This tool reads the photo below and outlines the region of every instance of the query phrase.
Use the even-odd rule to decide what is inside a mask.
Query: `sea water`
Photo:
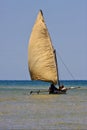
[[[49,95],[48,92],[41,92],[40,94],[34,93],[30,95],[30,91],[33,90],[33,91],[40,90],[48,90],[48,89],[50,85],[49,83],[45,83],[40,81],[0,81],[0,130],[7,129],[5,130],[14,129],[19,129],[38,130],[56,130],[54,129],[61,130],[82,130],[87,129],[87,81],[61,81],[61,84],[63,84],[67,87],[80,87],[80,88],[68,90],[67,93],[68,94],[56,95]]]

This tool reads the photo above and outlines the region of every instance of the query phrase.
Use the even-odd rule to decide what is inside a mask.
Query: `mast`
[[[54,49],[54,52],[56,64],[57,76],[57,83],[60,88],[60,86],[59,75],[58,70],[58,66],[56,54],[56,49]]]

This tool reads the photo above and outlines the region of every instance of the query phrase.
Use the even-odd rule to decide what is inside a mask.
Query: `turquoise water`
[[[36,93],[32,95],[29,94],[31,90],[45,90],[49,88],[50,84],[39,81],[38,82],[34,81],[0,81],[0,129],[31,129],[37,130],[40,129],[46,130],[44,129],[58,129],[62,130],[69,129],[76,129],[78,130],[87,129],[87,81],[61,81],[61,84],[63,84],[67,87],[81,87],[78,89],[73,89],[68,91],[67,94],[63,95],[50,95],[46,92],[47,93],[43,93],[43,92],[38,95]]]

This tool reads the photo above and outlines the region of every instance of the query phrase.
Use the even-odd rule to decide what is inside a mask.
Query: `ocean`
[[[42,91],[40,94],[34,93],[30,95],[30,91],[33,90],[33,91],[40,90],[46,90],[49,88],[50,84],[39,81],[19,81],[1,80],[0,83],[0,130],[12,130],[16,129],[21,130],[19,129],[27,130],[25,129],[32,130],[80,130],[86,130],[87,128],[87,81],[85,80],[81,80],[61,81],[61,84],[64,84],[66,88],[67,87],[80,87],[80,88],[68,90],[66,94],[54,95],[50,95],[46,92]]]

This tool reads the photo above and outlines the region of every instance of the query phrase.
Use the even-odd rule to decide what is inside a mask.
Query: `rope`
[[[72,78],[74,81],[75,79],[75,78],[66,65],[58,52],[57,52],[60,59],[62,63]]]

